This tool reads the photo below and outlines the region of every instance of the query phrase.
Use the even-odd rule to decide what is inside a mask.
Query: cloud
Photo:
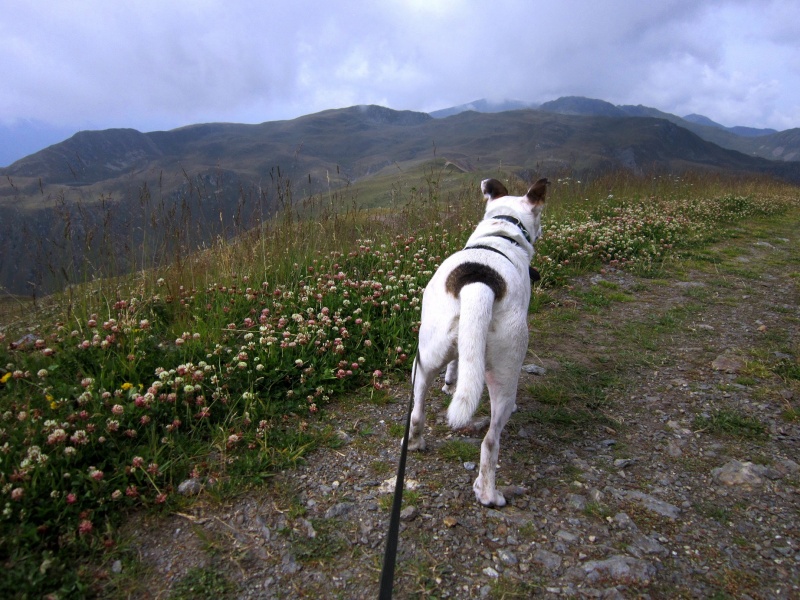
[[[46,4],[0,0],[0,60],[6,67],[5,84],[0,92],[0,121],[30,119],[78,127],[130,126],[146,131],[204,121],[262,122],[355,104],[379,103],[398,109],[433,110],[482,98],[546,101],[567,94],[602,98],[618,104],[644,104],[679,114],[698,111],[722,123],[785,128],[800,126],[800,48],[800,4],[782,0],[666,0],[656,3],[633,0],[610,0],[606,2],[499,0],[493,2],[406,0],[320,2],[308,0],[271,3],[229,0],[117,0],[54,0]]]

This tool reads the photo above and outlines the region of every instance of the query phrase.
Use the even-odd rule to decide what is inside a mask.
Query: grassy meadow
[[[390,382],[405,377],[414,356],[422,291],[439,262],[462,246],[484,209],[477,175],[453,174],[440,166],[389,184],[388,202],[360,201],[341,193],[299,200],[289,197],[275,219],[203,251],[159,267],[85,282],[46,299],[3,298],[0,310],[0,590],[1,597],[85,596],[95,589],[97,573],[91,567],[103,553],[114,553],[119,523],[134,510],[173,511],[192,500],[178,492],[179,485],[191,477],[211,493],[228,493],[268,482],[271,475],[304,459],[316,446],[338,442],[321,417],[329,401],[343,394],[382,395]],[[543,278],[534,290],[531,311],[547,303],[549,288],[565,284],[575,275],[614,266],[656,277],[665,262],[724,237],[727,227],[751,217],[797,211],[799,189],[767,180],[728,179],[712,175],[637,177],[620,173],[587,181],[553,176],[534,264]],[[510,180],[509,190],[523,194],[526,183],[510,175]]]

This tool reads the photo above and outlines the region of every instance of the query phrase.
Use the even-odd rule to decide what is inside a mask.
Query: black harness
[[[510,215],[496,215],[489,218],[504,220],[517,226],[527,241],[532,244],[532,242],[529,234],[520,220]],[[498,249],[484,244],[475,244],[464,247],[464,250],[469,250],[476,249],[492,251],[502,256],[513,263],[507,255]],[[530,266],[528,267],[531,282],[539,281],[541,277],[537,270]],[[517,241],[510,237],[502,235],[495,235],[489,237],[496,237],[504,239],[519,247],[521,246]]]
[[[490,217],[491,218],[507,221],[517,226],[520,230],[525,238],[529,243],[533,244],[533,243],[529,234],[520,220],[512,216],[508,215],[498,215]],[[499,237],[505,237],[504,235]]]

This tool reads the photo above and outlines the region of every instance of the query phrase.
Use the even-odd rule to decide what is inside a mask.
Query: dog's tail
[[[473,283],[462,288],[459,294],[461,305],[458,333],[458,376],[456,389],[448,409],[448,422],[452,429],[459,429],[468,425],[478,406],[484,385],[487,340],[495,296],[493,289],[481,283]]]

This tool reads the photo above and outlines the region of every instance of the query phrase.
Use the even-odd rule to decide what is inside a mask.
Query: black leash
[[[411,391],[406,419],[405,429],[396,479],[393,502],[381,576],[379,592],[379,600],[391,600],[392,596],[397,549],[399,538],[399,532],[400,516],[404,486],[404,480],[407,451],[410,429],[410,421],[413,404],[415,380],[418,356],[413,363]]]

